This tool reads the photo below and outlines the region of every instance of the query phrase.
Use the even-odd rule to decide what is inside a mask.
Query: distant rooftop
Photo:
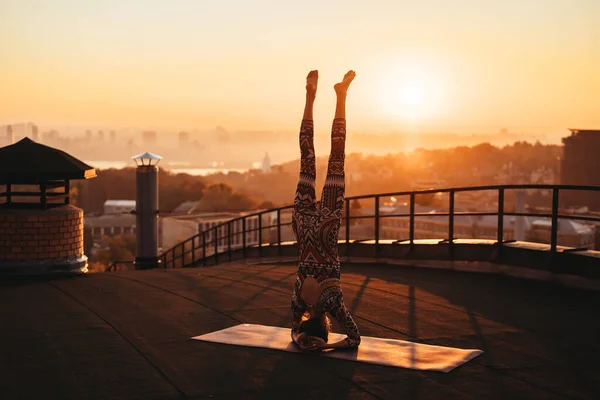
[[[106,200],[104,204],[104,206],[125,207],[132,206],[130,207],[135,207],[136,205],[136,201],[134,200]]]
[[[186,201],[182,203],[173,210],[173,213],[180,213],[189,214],[193,212],[197,209],[200,204],[200,200],[196,201]]]

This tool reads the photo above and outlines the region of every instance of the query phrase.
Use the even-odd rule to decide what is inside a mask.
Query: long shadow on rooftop
[[[370,277],[409,287],[409,295],[394,290],[374,289],[397,298],[399,305],[409,308],[409,335],[418,339],[418,332],[412,328],[416,323],[415,309],[429,309],[429,315],[434,316],[436,312],[460,315],[455,312],[467,314],[473,329],[473,339],[452,337],[425,340],[431,344],[458,345],[476,342],[485,352],[480,362],[493,371],[491,384],[499,398],[506,398],[499,374],[503,375],[545,391],[548,395],[569,396],[580,398],[594,398],[593,393],[600,393],[594,378],[600,375],[597,365],[597,359],[600,354],[600,322],[595,316],[600,303],[600,297],[594,292],[566,288],[549,282],[532,281],[502,276],[390,266],[368,268]],[[345,273],[365,274],[365,267],[345,265]],[[482,328],[477,320],[486,321],[486,328]]]

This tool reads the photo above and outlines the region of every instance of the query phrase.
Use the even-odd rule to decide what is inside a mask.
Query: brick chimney
[[[62,151],[39,144],[27,137],[14,144],[0,148],[0,275],[46,274],[59,272],[78,273],[87,272],[87,258],[83,253],[83,211],[69,204],[69,181],[75,179],[88,179],[96,176],[93,168]]]

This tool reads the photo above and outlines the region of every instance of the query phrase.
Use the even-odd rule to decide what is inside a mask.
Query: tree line
[[[486,142],[472,147],[464,146],[437,150],[417,149],[411,152],[401,152],[380,156],[353,153],[346,156],[346,196],[423,189],[415,186],[421,181],[435,180],[448,187],[517,183],[538,183],[542,176],[549,176],[558,181],[559,159],[562,154],[562,147],[557,145],[546,145],[539,143],[518,142],[500,148]],[[194,176],[187,174],[175,174],[159,169],[159,209],[163,214],[171,211],[185,201],[200,201],[199,211],[239,211],[292,204],[298,179],[300,161],[296,159],[273,167],[269,174],[258,170],[251,170],[244,173],[232,172],[227,174],[219,173],[207,176]],[[101,213],[106,199],[135,199],[135,168],[100,170],[97,178],[87,181],[77,181],[72,192],[75,203],[87,213]],[[327,157],[318,157],[316,186],[317,196],[321,193],[327,171]]]
[[[207,181],[203,177],[180,173],[176,174],[159,169],[158,183],[159,187],[159,210],[164,214],[168,214],[185,201],[201,201],[198,210],[203,211],[238,211],[272,207],[273,203],[267,200],[250,196],[242,191],[236,190],[229,184],[220,182],[216,183]],[[123,169],[113,169],[99,170],[96,178],[84,181],[74,181],[71,190],[71,197],[72,203],[83,209],[86,214],[102,214],[105,201],[110,199],[127,200],[136,200],[136,174],[134,168],[125,168]]]

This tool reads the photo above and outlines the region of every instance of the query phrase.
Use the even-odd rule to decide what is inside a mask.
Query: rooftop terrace
[[[245,322],[290,327],[289,303],[295,268],[292,264],[253,264],[239,263],[189,269],[114,272],[66,278],[11,279],[0,281],[0,391],[2,399],[192,399],[213,398],[458,399],[600,399],[600,367],[597,361],[600,351],[600,320],[595,316],[600,302],[598,293],[566,288],[547,282],[523,280],[502,276],[377,264],[342,265],[342,281],[346,304],[354,315],[363,335],[408,340],[455,347],[483,349],[484,354],[447,374],[399,369],[310,355],[193,341],[188,338]]]

